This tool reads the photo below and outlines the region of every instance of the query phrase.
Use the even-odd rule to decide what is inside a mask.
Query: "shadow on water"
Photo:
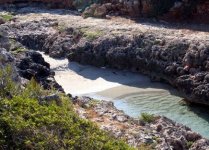
[[[188,105],[184,104],[189,108],[187,109],[193,112],[198,116],[202,118],[208,122],[209,124],[209,107],[208,106],[204,106],[199,104],[193,104],[189,103],[191,104],[186,104]]]

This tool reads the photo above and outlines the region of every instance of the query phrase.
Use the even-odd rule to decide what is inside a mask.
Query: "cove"
[[[54,59],[40,52],[46,61],[50,64],[51,68],[55,73],[55,78],[58,83],[63,87],[66,93],[70,93],[74,96],[89,96],[96,99],[113,101],[115,106],[119,109],[124,111],[127,114],[133,117],[139,117],[142,112],[146,112],[159,115],[163,115],[177,122],[185,125],[204,136],[204,137],[209,138],[209,109],[204,107],[198,106],[189,106],[184,104],[181,97],[177,96],[177,92],[169,86],[161,83],[151,82],[149,78],[143,75],[127,72],[129,71],[120,71],[112,69],[100,68],[77,64],[79,63],[71,62],[69,63],[67,59]]]

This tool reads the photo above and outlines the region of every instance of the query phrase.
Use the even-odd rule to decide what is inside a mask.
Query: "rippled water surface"
[[[132,73],[124,71],[120,71],[108,69],[80,65],[76,63],[68,63],[67,59],[59,60],[53,59],[43,54],[44,57],[47,62],[50,63],[51,69],[55,71],[55,78],[58,83],[63,86],[66,93],[70,93],[74,95],[84,95],[93,97],[98,99],[102,99],[109,100],[113,101],[117,108],[123,110],[127,114],[133,117],[138,117],[143,112],[148,112],[154,114],[163,115],[179,123],[186,125],[191,128],[205,137],[209,138],[209,108],[206,108],[198,106],[188,106],[183,104],[181,97],[176,96],[176,91],[169,86],[163,84],[151,82],[148,78],[142,75]]]
[[[124,112],[131,116],[136,117],[138,117],[141,112],[150,112],[148,113],[163,115],[179,123],[181,123],[191,128],[195,131],[198,132],[205,137],[209,138],[209,113],[208,108],[197,107],[191,106],[190,107],[182,104],[181,98],[173,95],[169,95],[171,94],[167,92],[152,92],[148,91],[150,92],[140,92],[134,95],[126,96],[122,97],[119,99],[114,101],[117,108],[124,110]]]

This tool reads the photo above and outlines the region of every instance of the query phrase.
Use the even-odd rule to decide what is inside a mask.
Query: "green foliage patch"
[[[150,123],[154,121],[155,121],[155,116],[153,114],[145,113],[141,113],[141,115],[140,120],[146,122],[146,123]]]
[[[0,17],[6,22],[11,21],[13,17],[13,15],[8,13],[9,14],[0,14]]]
[[[54,91],[43,90],[42,87],[33,80],[31,80],[26,87],[18,92],[13,92],[12,97],[8,98],[8,97],[2,94],[0,100],[0,149],[44,149],[57,150],[61,149],[84,150],[122,150],[133,149],[123,142],[124,141],[117,140],[110,136],[105,132],[101,130],[93,123],[83,119],[79,118],[77,114],[74,112],[73,105],[68,97],[63,94],[59,93],[60,101],[60,105],[58,106],[55,101],[52,101],[44,103],[40,103],[40,97],[54,93]],[[5,89],[10,92],[14,90],[16,85],[12,85],[13,87]],[[5,75],[5,72],[1,73]]]
[[[103,32],[99,30],[92,31],[86,30],[81,30],[83,34],[83,36],[87,38],[88,40],[92,41],[98,38],[103,35]]]

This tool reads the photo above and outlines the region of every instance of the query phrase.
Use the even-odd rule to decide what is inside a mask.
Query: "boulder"
[[[105,5],[100,5],[102,6],[97,7],[94,12],[94,17],[103,18],[107,15],[107,7],[106,9]]]
[[[209,140],[205,139],[201,139],[199,140],[193,144],[192,145],[190,148],[190,150],[205,150],[209,149]]]
[[[29,80],[33,78],[39,83],[46,89],[50,89],[52,87],[62,92],[64,91],[60,85],[55,81],[54,76],[54,71],[53,73],[50,69],[50,66],[44,59],[41,55],[40,53],[33,51],[28,51],[23,55],[21,56],[19,60],[17,60],[16,65],[19,73],[21,77],[25,78]]]
[[[192,142],[196,141],[201,138],[201,134],[200,136],[198,133],[190,131],[189,130],[186,134],[186,137],[187,141],[192,141]]]
[[[53,101],[55,101],[57,105],[61,105],[61,100],[59,96],[60,95],[55,94],[51,94],[53,95],[44,96],[39,98],[39,102],[40,104],[49,103]]]

